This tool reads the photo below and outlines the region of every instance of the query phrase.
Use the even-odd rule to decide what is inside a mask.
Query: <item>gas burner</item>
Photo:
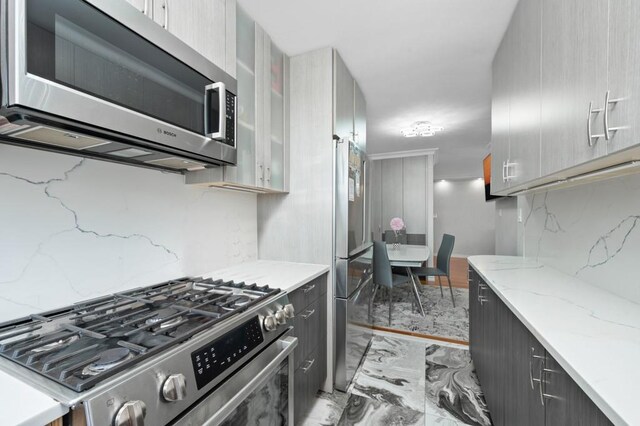
[[[147,319],[145,322],[146,325],[154,325],[159,323],[159,328],[161,329],[168,328],[172,327],[181,322],[183,318],[179,315],[174,318],[167,320],[166,319],[178,313],[175,309],[165,308],[166,309],[159,310],[154,317]]]
[[[234,301],[234,305],[237,306],[243,306],[251,302],[252,299],[250,297],[246,296],[240,296]]]
[[[83,369],[82,374],[86,376],[91,376],[99,374],[114,367],[123,362],[131,358],[134,356],[128,348],[113,348],[102,352],[99,359],[90,364]]]
[[[74,335],[65,337],[58,340],[32,349],[31,352],[34,353],[38,353],[48,351],[60,347],[65,346],[79,339],[79,335]]]

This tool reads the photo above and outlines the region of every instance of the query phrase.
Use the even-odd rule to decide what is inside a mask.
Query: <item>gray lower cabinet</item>
[[[293,304],[295,312],[293,335],[298,338],[298,345],[294,353],[295,372],[294,383],[294,424],[299,424],[311,407],[317,392],[325,381],[326,375],[326,324],[327,312],[326,289],[326,274],[311,281],[293,292],[289,296],[289,300]]]
[[[603,426],[612,424],[593,402],[553,358],[515,315],[489,287],[474,269],[469,268],[469,282],[470,352],[494,425],[543,426],[565,426],[572,425]]]

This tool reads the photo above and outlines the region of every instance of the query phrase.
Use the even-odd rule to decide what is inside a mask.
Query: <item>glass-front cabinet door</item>
[[[288,166],[287,162],[288,112],[288,57],[271,40],[269,35],[238,5],[236,15],[237,37],[236,59],[238,88],[237,166],[226,167],[224,180],[228,182],[249,187],[263,189],[267,192],[283,192],[288,190],[287,180]]]
[[[256,61],[255,21],[238,5],[236,15],[237,36],[236,57],[236,64],[238,88],[237,115],[237,166],[228,166],[225,171],[225,180],[242,185],[257,186],[256,167]]]
[[[285,102],[287,94],[286,90],[287,74],[286,76],[287,62],[288,58],[284,54],[275,44],[271,43],[270,48],[270,116],[270,124],[269,145],[270,155],[268,167],[267,182],[270,188],[276,190],[285,191],[285,144],[286,136],[285,119],[286,107]]]

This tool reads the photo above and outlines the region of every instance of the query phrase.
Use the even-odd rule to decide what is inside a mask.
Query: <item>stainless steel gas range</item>
[[[80,303],[64,308],[0,324],[0,369],[14,375],[71,408],[67,424],[110,425],[243,425],[258,417],[273,419],[270,424],[291,424],[293,417],[293,351],[298,341],[289,335],[290,323],[294,313],[286,294],[268,287],[208,279],[183,278],[152,286],[135,289]]]

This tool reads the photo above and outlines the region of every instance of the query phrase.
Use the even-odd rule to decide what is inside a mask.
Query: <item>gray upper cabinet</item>
[[[511,77],[510,62],[508,55],[509,51],[509,33],[508,31],[499,47],[493,62],[493,71],[492,124],[491,150],[492,154],[491,163],[491,189],[493,193],[502,191],[508,187],[507,172],[507,168],[509,160],[509,118]]]
[[[546,184],[562,185],[571,184],[573,177],[639,159],[640,155],[640,48],[638,42],[640,38],[640,3],[633,0],[520,0],[493,62],[492,141],[492,193],[505,195]]]
[[[550,174],[606,154],[601,116],[606,86],[607,60],[607,26],[608,0],[542,0],[542,65],[541,88],[542,92],[541,113],[541,144],[542,175]]]
[[[260,193],[274,193],[287,192],[289,188],[289,94],[288,89],[289,57],[280,50],[271,40],[269,36],[241,7],[235,9],[237,50],[236,54],[237,88],[238,92],[237,107],[237,165],[214,169],[208,169],[191,173],[187,177],[187,183],[196,184],[204,184]]]
[[[238,57],[237,61],[238,81],[238,103],[239,107],[238,130],[239,158],[237,166],[229,166],[225,168],[225,181],[268,192],[288,192],[288,70],[289,58],[271,40],[268,34],[239,7],[237,11],[238,41]]]
[[[236,0],[190,0],[187,7],[183,2],[176,0],[126,0],[142,8],[151,7],[153,20],[221,68],[235,77],[235,18]]]
[[[190,0],[188,7],[178,0],[125,0],[158,24],[175,35],[188,45],[231,75],[236,77],[236,0]]]
[[[511,29],[508,35],[508,54],[509,60],[508,69],[510,73],[509,120],[509,185],[513,186],[530,181],[540,176],[540,97],[541,5],[540,0],[520,0],[513,14]]]
[[[608,142],[608,152],[615,152],[640,143],[640,25],[640,3],[636,0],[617,0],[609,2],[609,24],[608,75],[609,102],[607,106]]]
[[[142,13],[152,19],[153,17],[153,9],[152,0],[125,0],[132,5]]]
[[[354,140],[354,80],[346,65],[338,53],[334,50],[334,134],[342,138]]]

